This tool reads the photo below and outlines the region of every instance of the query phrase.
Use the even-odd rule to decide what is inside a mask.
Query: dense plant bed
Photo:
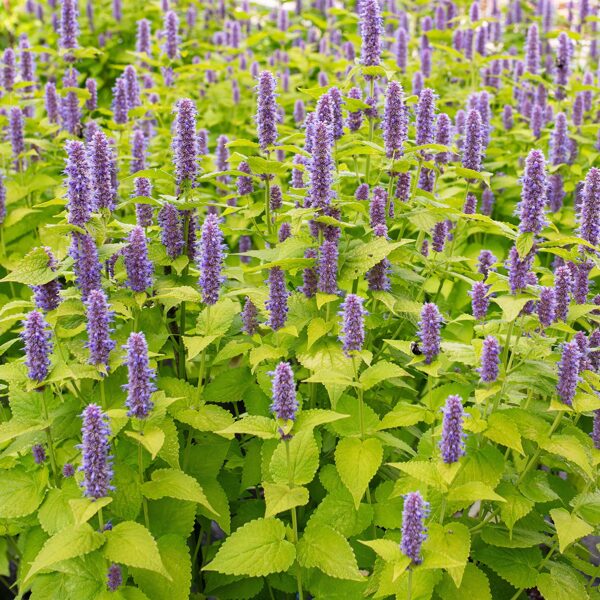
[[[146,600],[278,598],[451,600],[600,599],[595,531],[600,521],[600,377],[600,295],[595,295],[600,231],[600,138],[598,2],[557,7],[552,1],[466,2],[288,2],[275,8],[235,1],[6,1],[2,12],[0,98],[0,577],[2,596],[46,600]]]

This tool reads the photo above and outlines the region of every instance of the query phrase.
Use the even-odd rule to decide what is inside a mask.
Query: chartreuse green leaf
[[[72,499],[68,501],[76,524],[82,524],[88,521],[99,511],[114,500],[110,497],[105,497],[97,499],[83,498]]]
[[[554,563],[550,569],[550,573],[541,573],[537,580],[537,587],[545,600],[587,600],[590,598],[581,574],[563,563]]]
[[[274,419],[260,416],[246,416],[232,424],[216,432],[225,437],[231,437],[236,434],[244,434],[253,435],[265,439],[274,439],[278,437],[277,428],[277,424]]]
[[[105,543],[105,539],[104,535],[95,531],[89,524],[85,523],[79,525],[69,526],[56,534],[47,540],[33,562],[24,583],[30,580],[35,574],[44,569],[47,569],[59,562],[87,554],[99,548]]]
[[[285,571],[292,565],[296,557],[296,550],[293,544],[285,539],[285,525],[275,517],[250,521],[238,529],[223,543],[216,556],[204,569],[232,575],[244,575],[252,577],[258,577]]]
[[[365,391],[370,389],[376,385],[388,379],[404,377],[410,377],[409,373],[397,365],[387,361],[379,361],[379,362],[369,367],[362,372],[359,379],[362,386]]]
[[[593,527],[574,514],[569,512],[565,509],[561,508],[557,508],[550,511],[550,515],[555,525],[559,543],[560,552],[563,553],[569,545],[583,537],[593,532]]]
[[[511,532],[515,523],[532,511],[534,503],[521,494],[511,483],[505,482],[501,482],[498,488],[498,491],[506,501],[500,505],[500,514],[502,519],[506,524]]]
[[[309,568],[318,568],[331,577],[359,581],[363,580],[363,576],[360,574],[354,553],[346,538],[329,526],[321,525],[308,526],[298,543],[297,549],[299,565]]]
[[[266,506],[265,517],[270,517],[290,509],[297,506],[302,506],[308,503],[309,499],[309,494],[307,489],[303,486],[291,487],[286,484],[278,484],[265,482],[263,485]]]
[[[319,465],[319,451],[312,430],[306,429],[293,436],[289,442],[281,441],[273,454],[270,465],[270,472],[275,483],[283,483],[299,485],[304,485],[312,482]]]
[[[456,586],[460,586],[469,555],[471,542],[468,528],[463,524],[455,522],[443,526],[437,523],[432,523],[429,527],[428,536],[423,546],[423,558],[422,569],[445,569],[452,578]]]
[[[191,578],[191,562],[190,551],[184,538],[171,534],[160,538],[157,542],[159,551],[163,562],[169,574],[169,579],[156,572],[143,569],[133,569],[133,577],[139,588],[153,600],[187,600],[190,596]]]
[[[479,547],[475,546],[472,553],[475,559],[481,562],[493,570],[501,577],[515,587],[524,589],[536,586],[538,572],[537,568],[542,558],[541,551],[537,548],[504,548],[489,546]]]
[[[107,539],[104,549],[104,554],[107,559],[116,563],[142,569],[146,569],[160,574],[170,580],[171,578],[162,561],[157,544],[150,532],[141,524],[131,521],[125,521],[118,524],[104,534]]]
[[[133,431],[125,431],[125,434],[134,439],[144,447],[150,454],[153,460],[155,459],[163,444],[165,439],[165,434],[161,429],[155,426],[151,426],[146,428],[143,432]]]
[[[306,429],[313,429],[320,425],[334,422],[343,419],[347,419],[351,415],[343,414],[331,410],[319,409],[309,409],[301,412],[297,415],[293,430],[296,432]]]
[[[357,509],[371,479],[377,472],[383,457],[383,448],[380,441],[374,437],[364,440],[348,437],[339,441],[335,453],[335,464],[342,481],[351,493]]]
[[[393,409],[384,416],[378,428],[380,430],[411,426],[423,421],[430,421],[430,411],[425,407],[420,405],[403,403],[398,403]]]
[[[210,505],[199,483],[191,476],[181,471],[173,469],[161,469],[152,472],[151,480],[146,482],[142,486],[142,494],[149,499],[157,499],[169,497],[181,500],[195,502],[209,509],[214,513],[218,514]]]
[[[491,414],[488,420],[488,427],[483,434],[493,441],[515,450],[521,454],[524,454],[521,439],[521,435],[517,426],[511,418],[501,412]]]
[[[461,583],[457,586],[454,580],[450,576],[445,576],[436,589],[443,600],[492,600],[490,585],[487,575],[472,563],[467,563]]]
[[[18,468],[2,472],[0,490],[0,518],[16,518],[25,516],[36,510],[43,500],[48,480],[48,472],[44,469],[39,469],[30,473]]]

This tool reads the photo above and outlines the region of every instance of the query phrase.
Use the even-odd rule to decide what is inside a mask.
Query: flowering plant
[[[432,0],[427,3],[300,1],[273,9],[234,0],[138,3],[24,0],[6,3],[5,30],[0,33],[0,582],[14,597],[36,600],[145,600],[282,598],[547,599],[600,599],[594,535],[600,522],[600,297],[593,288],[600,273],[600,82],[597,2],[569,3],[568,14],[552,0],[477,3]]]

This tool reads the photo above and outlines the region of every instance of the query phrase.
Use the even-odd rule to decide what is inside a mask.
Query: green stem
[[[291,463],[289,445],[289,439],[284,441],[286,451],[286,455],[288,474],[289,487],[294,488],[294,479],[291,467]],[[298,528],[296,507],[291,507],[291,514],[293,533],[293,543],[298,544]],[[303,600],[303,593],[301,573],[301,568],[299,564],[296,565],[296,576],[299,600]]]
[[[179,377],[185,380],[187,379],[186,374],[186,358],[184,340],[186,317],[186,302],[182,301],[180,309],[179,336],[179,366]]]
[[[45,429],[46,436],[49,449],[49,454],[52,471],[53,482],[55,487],[58,487],[57,482],[57,466],[54,448],[53,438],[52,436],[50,424],[48,424]],[[51,393],[51,389],[47,386],[42,392],[42,405],[45,421],[49,421],[49,416],[47,407],[46,396],[47,393]]]
[[[103,377],[100,381],[100,392],[101,406],[104,411],[106,409],[106,405],[105,384],[105,378]]]
[[[140,481],[140,485],[143,485],[144,481],[144,473],[142,455],[142,446],[140,442],[138,445],[138,464]],[[150,530],[150,523],[149,519],[147,499],[144,497],[142,497],[143,509],[145,524],[146,528]]]
[[[271,216],[270,199],[270,184],[269,179],[266,179],[265,184],[265,215],[267,223],[267,227],[268,235],[271,236],[272,232]]]
[[[104,529],[104,521],[102,508],[100,508],[98,512],[99,529],[101,533]]]
[[[412,600],[412,569],[410,568],[408,569],[407,590],[407,600]]]
[[[369,184],[370,176],[371,158],[368,154],[366,160],[365,178],[365,182]],[[374,125],[375,125],[373,117],[369,117],[369,142],[373,142],[374,132]],[[374,79],[370,79],[370,93],[369,97],[373,99],[374,93]]]
[[[509,348],[516,320],[515,318],[510,324],[506,337],[505,344],[503,359],[503,364],[505,368],[505,374],[508,362],[508,358]]]

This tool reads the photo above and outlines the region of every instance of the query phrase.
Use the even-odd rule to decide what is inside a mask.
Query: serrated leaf
[[[84,498],[78,499],[73,499],[69,500],[69,505],[71,509],[75,523],[77,525],[86,523],[88,521],[99,511],[114,501],[110,496],[97,499]]]
[[[594,531],[593,527],[575,515],[562,508],[550,509],[550,515],[555,525],[559,543],[560,552],[564,553],[567,547],[574,542]]]
[[[310,409],[302,411],[298,414],[294,425],[294,431],[300,431],[306,429],[313,429],[320,425],[334,422],[342,419],[346,419],[350,416],[348,415],[333,411],[324,409]]]
[[[589,596],[584,583],[580,574],[565,564],[555,563],[550,567],[550,573],[541,573],[538,578],[537,583],[537,587],[545,600],[588,600]]]
[[[297,506],[302,506],[308,503],[309,499],[309,495],[308,490],[304,487],[291,487],[285,484],[277,484],[265,482],[263,486],[266,506],[265,517],[271,517]]]
[[[359,380],[364,390],[368,390],[385,380],[394,378],[405,377],[410,377],[409,373],[397,365],[387,361],[379,361],[379,362],[367,368],[361,374]]]
[[[501,412],[491,414],[488,420],[488,427],[483,434],[493,441],[515,450],[521,454],[524,454],[521,439],[521,435],[517,426],[511,419],[510,416],[506,415]]]
[[[0,486],[0,518],[4,518],[8,519],[26,516],[36,510],[43,500],[48,480],[48,472],[44,469],[40,469],[33,472],[26,472],[18,468],[2,472],[2,483]]]
[[[293,563],[296,557],[296,551],[294,545],[285,539],[285,526],[280,520],[273,518],[252,520],[238,529],[223,543],[213,561],[203,568],[205,570],[216,571],[226,574],[259,577],[286,571]]]
[[[535,587],[538,574],[537,567],[541,559],[541,551],[537,548],[529,548],[525,549],[513,548],[503,548],[488,546],[473,548],[473,555],[475,559],[485,564],[513,586],[517,588],[526,588]]]
[[[463,600],[467,599],[478,600],[492,600],[490,585],[487,575],[472,563],[467,563],[462,580],[459,586],[448,576],[445,576],[441,583],[436,589],[440,595],[444,600]]]
[[[155,459],[163,444],[165,439],[165,435],[163,431],[156,426],[150,426],[145,428],[143,432],[133,431],[125,431],[126,435],[132,438],[142,445],[150,454],[153,460]]]
[[[423,546],[423,558],[422,569],[434,569],[443,568],[450,574],[456,585],[460,586],[466,564],[469,556],[471,543],[469,530],[464,524],[454,522],[443,526],[436,523],[431,524],[428,531],[428,536]]]
[[[308,568],[317,568],[331,577],[356,581],[362,581],[364,577],[360,574],[353,550],[347,540],[337,531],[326,525],[308,526],[297,545],[298,560],[299,564]]]
[[[41,570],[46,569],[59,562],[87,554],[101,547],[105,541],[103,534],[94,531],[89,524],[85,523],[84,524],[68,527],[59,532],[47,540],[33,562],[24,583]]]
[[[152,472],[151,480],[146,482],[142,486],[142,494],[149,499],[159,499],[165,497],[194,502],[206,507],[214,513],[218,514],[210,505],[199,483],[191,476],[181,471],[173,469],[160,469]]]
[[[319,465],[319,454],[312,430],[307,429],[293,436],[290,441],[283,441],[279,443],[272,457],[270,465],[270,473],[276,483],[288,483],[296,485],[305,485],[312,481]],[[288,462],[288,451],[289,453],[289,465]]]
[[[278,429],[276,421],[270,418],[259,416],[246,416],[225,428],[217,431],[218,434],[227,437],[237,434],[244,434],[253,435],[263,439],[274,439],[278,437],[277,429]]]
[[[425,407],[420,405],[403,403],[398,403],[393,409],[384,416],[377,430],[383,430],[414,425],[422,421],[429,421],[429,410]]]
[[[103,555],[109,560],[119,564],[123,564],[131,567],[150,570],[162,575],[170,580],[170,576],[163,564],[156,542],[150,532],[141,524],[131,521],[124,521],[105,533],[107,540]]]
[[[481,482],[474,481],[455,486],[451,488],[448,494],[448,501],[451,502],[469,503],[481,500],[492,500],[500,502],[505,502],[504,498],[498,494],[489,486]]]
[[[339,441],[335,453],[335,464],[341,479],[352,495],[357,509],[371,479],[375,476],[383,458],[383,449],[380,441],[374,437],[364,440],[347,437]]]

